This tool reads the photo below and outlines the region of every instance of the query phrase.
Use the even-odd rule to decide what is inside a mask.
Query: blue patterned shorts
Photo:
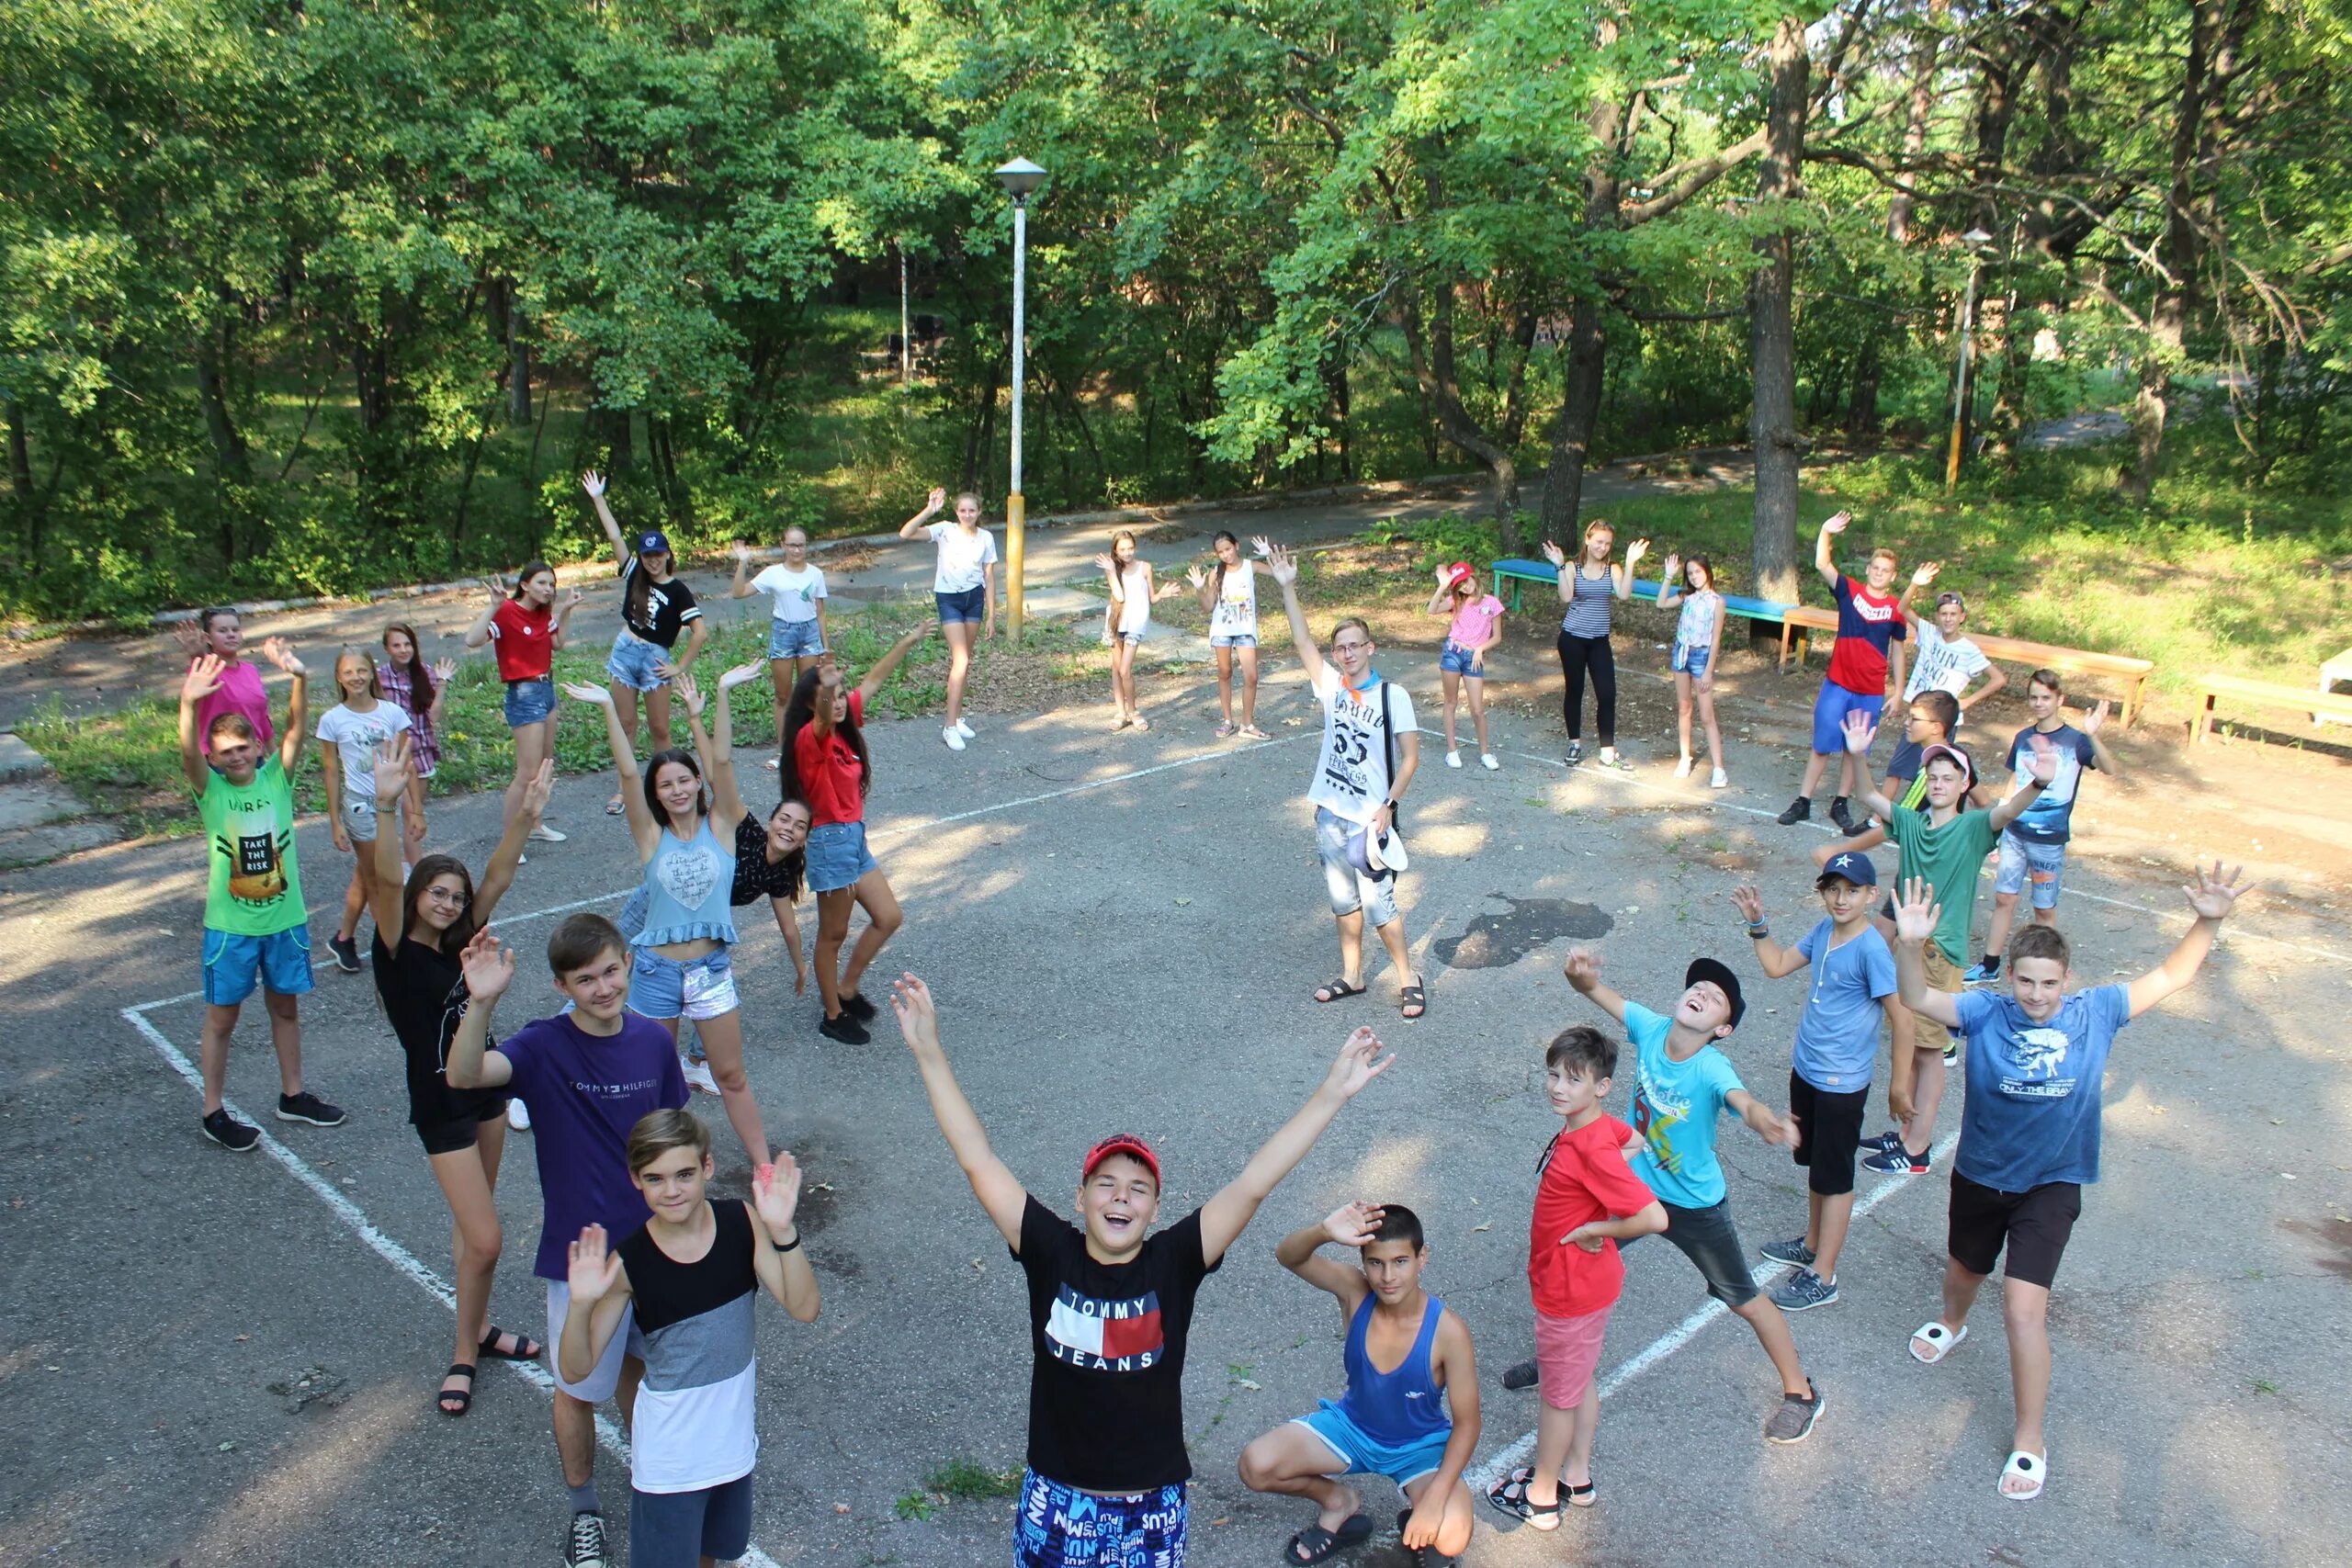
[[[1184,1568],[1188,1516],[1187,1486],[1181,1483],[1135,1495],[1107,1496],[1080,1492],[1024,1471],[1014,1529],[1012,1562],[1015,1568]]]

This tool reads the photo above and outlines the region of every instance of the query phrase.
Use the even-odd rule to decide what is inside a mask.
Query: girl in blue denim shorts
[[[582,479],[615,554],[623,593],[622,626],[616,632],[605,670],[610,694],[623,728],[635,735],[639,695],[644,694],[649,747],[656,753],[672,748],[671,680],[690,669],[707,637],[708,626],[692,589],[674,574],[675,557],[666,535],[656,529],[625,536],[606,502],[605,478],[591,469]],[[606,805],[607,815],[622,815],[622,796],[617,793]],[[675,651],[682,634],[686,638],[684,653]]]
[[[558,583],[552,567],[536,558],[520,569],[511,595],[496,576],[484,580],[492,600],[463,637],[469,649],[490,645],[504,688],[503,713],[514,739],[515,772],[503,795],[502,829],[517,815],[527,784],[553,751],[555,694],[551,671],[552,654],[565,646],[570,617],[583,597],[575,588],[559,609],[555,605]],[[542,820],[531,831],[531,839],[560,843],[568,836]]]
[[[1713,700],[1713,674],[1725,619],[1724,596],[1714,588],[1711,561],[1704,554],[1694,554],[1685,562],[1670,552],[1665,559],[1658,604],[1661,609],[1681,608],[1670,661],[1677,687],[1679,758],[1675,777],[1688,777],[1693,770],[1691,727],[1694,705],[1699,712],[1713,765],[1710,785],[1720,790],[1728,784]]]

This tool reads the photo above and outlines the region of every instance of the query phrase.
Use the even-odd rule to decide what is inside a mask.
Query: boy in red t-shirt
[[[1590,1506],[1598,1500],[1589,1468],[1598,1416],[1597,1367],[1609,1316],[1622,1291],[1624,1270],[1616,1242],[1666,1230],[1668,1213],[1628,1164],[1626,1150],[1642,1145],[1630,1125],[1601,1111],[1616,1067],[1617,1043],[1590,1026],[1575,1026],[1561,1032],[1546,1050],[1546,1078],[1552,1107],[1566,1124],[1544,1152],[1532,1216],[1528,1269],[1536,1318],[1535,1336],[1542,1400],[1534,1465],[1519,1467],[1488,1490],[1490,1503],[1542,1531],[1558,1528],[1563,1487],[1575,1506]]]
[[[1891,662],[1894,683],[1898,690],[1905,683],[1902,642],[1905,636],[1905,604],[1921,582],[1918,574],[1900,597],[1892,592],[1898,565],[1894,551],[1883,547],[1873,551],[1861,583],[1841,573],[1834,562],[1831,541],[1849,525],[1851,513],[1841,511],[1825,521],[1816,538],[1815,569],[1834,593],[1839,621],[1830,662],[1813,713],[1812,752],[1799,794],[1776,819],[1784,826],[1809,819],[1812,797],[1832,756],[1840,759],[1840,786],[1828,816],[1850,838],[1868,830],[1868,818],[1857,822],[1849,816],[1849,800],[1859,784],[1859,761],[1846,754],[1841,735],[1847,714],[1860,711],[1876,726],[1884,704]]]

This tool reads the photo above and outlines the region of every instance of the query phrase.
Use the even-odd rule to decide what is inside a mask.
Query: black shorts
[[[506,1102],[503,1098],[481,1107],[479,1114],[413,1123],[428,1156],[459,1152],[474,1147],[481,1123],[486,1120],[496,1120],[505,1115]]]
[[[1704,1208],[1688,1208],[1660,1201],[1669,1224],[1662,1234],[1700,1269],[1710,1295],[1736,1310],[1759,1294],[1729,1212],[1727,1199]],[[1634,1244],[1629,1241],[1619,1243],[1621,1251]]]
[[[2047,1183],[2022,1192],[2006,1191],[1972,1181],[1955,1171],[1952,1175],[1948,1235],[1948,1254],[1962,1268],[1974,1275],[1991,1275],[2007,1246],[2006,1278],[2049,1289],[2081,1210],[2081,1187],[2072,1182]]]
[[[1818,1090],[1792,1070],[1790,1079],[1791,1115],[1800,1127],[1801,1140],[1792,1156],[1795,1164],[1808,1168],[1810,1191],[1824,1196],[1844,1195],[1854,1191],[1856,1157],[1866,1116],[1869,1085],[1849,1093]]]

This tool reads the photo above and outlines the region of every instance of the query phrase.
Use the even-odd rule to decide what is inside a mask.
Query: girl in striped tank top
[[[1559,571],[1557,591],[1566,611],[1555,647],[1565,677],[1564,716],[1569,742],[1565,761],[1573,765],[1582,761],[1582,698],[1589,675],[1594,691],[1600,761],[1606,766],[1631,771],[1615,746],[1616,682],[1611,635],[1612,600],[1629,600],[1635,564],[1648,551],[1648,539],[1633,541],[1622,564],[1611,564],[1614,531],[1605,520],[1596,518],[1585,528],[1581,551],[1572,565],[1557,545],[1545,541],[1543,551]]]

